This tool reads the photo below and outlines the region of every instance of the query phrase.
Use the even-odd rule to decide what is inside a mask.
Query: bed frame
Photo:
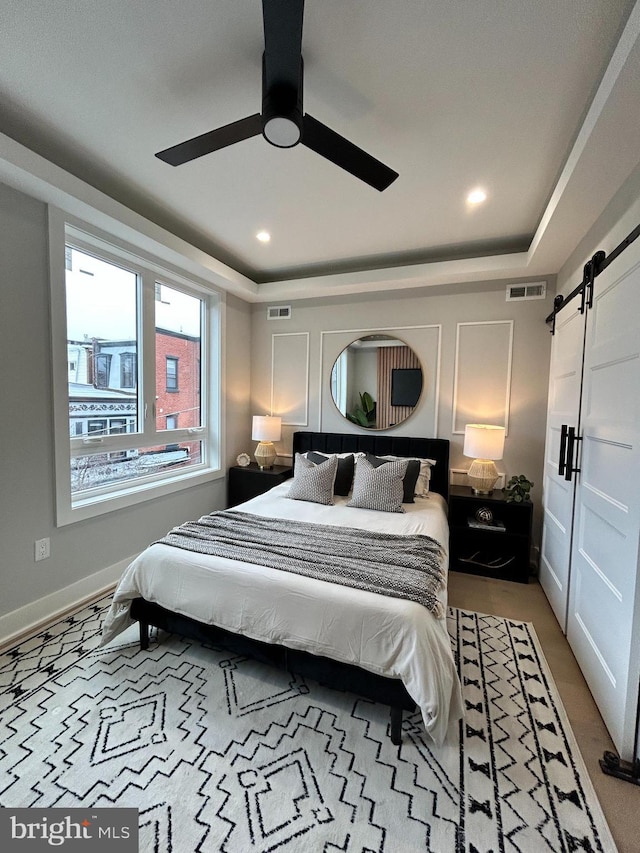
[[[149,649],[149,626],[206,642],[223,645],[240,654],[244,654],[294,673],[308,677],[332,688],[347,691],[390,707],[390,738],[395,745],[401,744],[402,715],[404,710],[414,711],[415,704],[399,679],[374,674],[358,667],[282,646],[258,641],[174,613],[141,597],[132,601],[131,615],[139,624],[141,649]],[[448,501],[449,475],[449,441],[441,439],[398,437],[375,433],[353,434],[311,432],[295,432],[293,438],[293,455],[313,450],[328,453],[353,452],[368,452],[378,455],[412,456],[435,459],[436,464],[431,473],[430,491],[439,493]]]

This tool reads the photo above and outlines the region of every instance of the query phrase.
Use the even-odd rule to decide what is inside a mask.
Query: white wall
[[[110,567],[119,565],[174,525],[226,505],[226,478],[216,481],[59,529],[55,527],[54,501],[51,373],[46,205],[0,183],[0,553],[0,618],[23,607],[26,620],[30,605],[44,596],[53,595],[56,602],[65,600],[58,592],[76,583],[75,590],[91,589],[90,575],[103,572],[95,582],[104,581]],[[224,415],[228,440],[226,451],[227,464],[245,444],[249,418],[249,351],[250,313],[246,302],[227,296],[224,358],[226,369],[224,383],[227,393]],[[34,560],[34,540],[50,536],[52,557],[37,564]]]
[[[408,420],[393,431],[397,434],[434,436],[451,439],[451,467],[468,469],[470,461],[462,455],[463,435],[452,433],[452,415],[458,323],[513,320],[513,334],[508,435],[504,459],[497,467],[508,475],[524,473],[535,482],[533,496],[536,507],[535,539],[539,541],[539,515],[551,336],[545,319],[552,309],[555,282],[551,279],[546,299],[538,301],[505,302],[506,281],[407,291],[396,294],[297,301],[292,304],[292,319],[268,321],[264,305],[252,306],[252,405],[257,413],[269,405],[271,380],[271,338],[274,333],[309,332],[309,417],[306,429],[349,432],[360,430],[339,416],[329,395],[329,376],[333,359],[347,338],[358,338],[357,330],[392,331],[412,347],[420,359],[428,379],[425,397]],[[472,357],[471,368],[493,398],[497,393],[493,371],[484,367],[481,347]],[[291,452],[291,434],[297,427],[284,426],[282,440],[278,448],[283,455]],[[338,330],[353,330],[343,335],[328,334]],[[493,348],[488,344],[483,354],[486,359]],[[504,388],[504,374],[496,381]],[[478,419],[485,420],[487,415],[478,411]],[[490,336],[493,326],[487,325],[486,334]]]

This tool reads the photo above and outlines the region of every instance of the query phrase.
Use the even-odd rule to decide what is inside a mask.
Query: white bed
[[[420,604],[249,563],[196,553],[164,544],[152,544],[127,568],[118,586],[104,626],[103,643],[107,642],[131,624],[130,603],[138,597],[207,625],[213,625],[253,639],[307,652],[356,666],[387,678],[401,679],[407,692],[420,708],[426,730],[436,744],[441,744],[449,733],[457,732],[456,722],[462,714],[460,688],[444,618],[435,615]],[[398,534],[426,534],[442,544],[445,570],[447,564],[448,531],[445,500],[435,492],[406,506],[403,514],[347,507],[348,498],[336,496],[333,507],[287,498],[291,480],[234,509],[255,515]],[[446,606],[446,583],[438,594],[443,612]]]

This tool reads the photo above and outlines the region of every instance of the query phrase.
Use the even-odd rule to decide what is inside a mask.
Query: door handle
[[[561,476],[565,475],[566,463],[566,457],[567,437],[568,425],[562,423],[560,438],[560,446],[558,468],[558,475]]]
[[[576,446],[578,442],[582,440],[580,437],[576,436],[574,427],[569,427],[567,431],[566,467],[565,474],[565,480],[571,481],[573,473],[580,473],[580,467],[574,467],[574,453],[577,449]]]

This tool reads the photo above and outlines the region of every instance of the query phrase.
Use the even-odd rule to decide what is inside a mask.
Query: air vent
[[[289,305],[287,306],[269,306],[267,309],[267,320],[284,319],[291,319],[291,306]]]
[[[546,282],[541,281],[519,284],[513,284],[507,285],[506,294],[506,301],[544,299],[546,295]]]

